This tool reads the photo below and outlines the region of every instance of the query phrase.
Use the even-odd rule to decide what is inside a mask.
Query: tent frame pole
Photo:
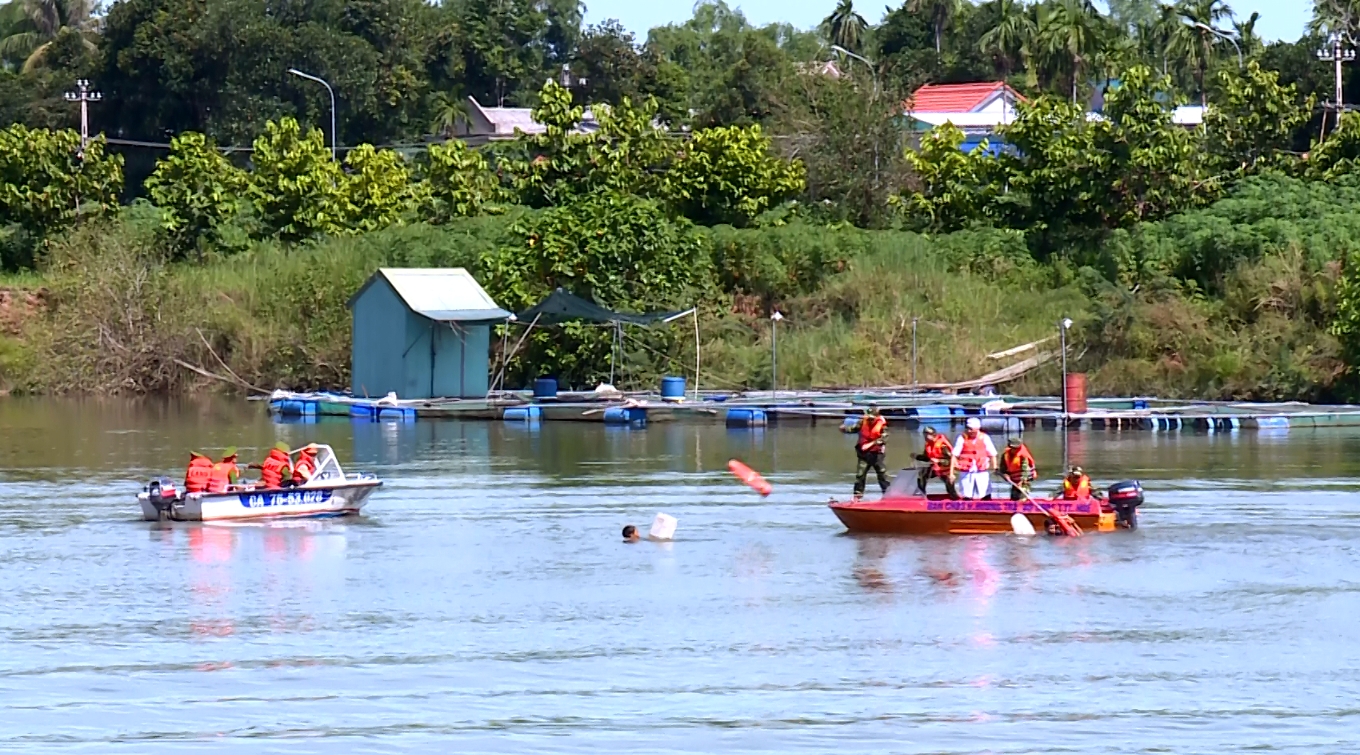
[[[509,355],[508,354],[504,359],[494,385],[501,385],[506,370],[510,360],[518,351],[530,333],[541,317],[541,312],[531,322],[522,335]]]

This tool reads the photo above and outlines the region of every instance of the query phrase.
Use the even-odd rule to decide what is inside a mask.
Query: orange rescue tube
[[[772,486],[758,473],[740,461],[733,459],[728,462],[728,469],[744,483],[763,496],[768,496],[772,491]]]

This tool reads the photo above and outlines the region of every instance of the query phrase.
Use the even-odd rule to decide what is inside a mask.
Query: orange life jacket
[[[316,470],[314,453],[308,452],[304,452],[299,455],[296,463],[294,465],[292,477],[293,483],[302,484],[309,480],[311,476],[315,474]]]
[[[1090,497],[1091,491],[1089,477],[1083,474],[1074,485],[1069,476],[1063,479],[1063,498],[1069,500],[1082,499]]]
[[[193,454],[187,469],[185,479],[185,492],[202,492],[206,491],[213,468],[213,464],[210,459],[204,456]]]
[[[858,445],[859,449],[868,452],[878,452],[883,450],[885,445],[883,437],[887,422],[883,416],[867,415],[861,419],[859,432]]]
[[[988,451],[986,441],[988,437],[985,433],[978,431],[976,436],[970,439],[966,434],[961,437],[962,445],[961,452],[957,456],[956,469],[965,472],[984,471],[988,469],[991,455]]]
[[[261,481],[266,488],[276,488],[280,487],[285,474],[291,473],[289,456],[284,452],[276,448],[271,450],[261,465]]]
[[[1009,447],[1003,452],[1001,462],[1002,468],[1008,479],[1016,483],[1025,482],[1022,478],[1024,463],[1028,462],[1029,472],[1029,479],[1037,478],[1037,468],[1035,460],[1026,446],[1022,444],[1018,447],[1014,448]]]
[[[944,435],[938,433],[925,443],[924,454],[930,461],[932,469],[936,475],[943,477],[948,472],[948,460],[952,452],[952,448]]]
[[[236,463],[223,461],[211,465],[210,475],[208,481],[207,488],[207,492],[212,493],[223,493],[227,492],[231,479],[232,474],[236,469]]]

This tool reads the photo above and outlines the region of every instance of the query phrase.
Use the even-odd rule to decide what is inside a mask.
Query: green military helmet
[[[223,460],[228,459],[236,457],[238,454],[238,450],[236,446],[232,446],[226,448],[223,454]]]
[[[1015,448],[1019,448],[1022,444],[1022,440],[1017,436],[1012,436],[1014,437],[1009,438],[1007,443],[1008,447]]]
[[[1069,470],[1069,476],[1080,476],[1084,474],[1084,470],[1080,466],[1076,465],[1072,465]]]
[[[290,447],[286,442],[280,441],[273,446],[274,450],[278,450],[286,454],[290,452]]]
[[[928,438],[933,437],[938,434],[937,430],[932,426],[925,426],[923,429],[923,435]]]

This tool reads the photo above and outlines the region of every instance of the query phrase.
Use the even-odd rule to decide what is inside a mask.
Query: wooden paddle
[[[1003,478],[1013,487],[1021,492],[1025,501],[1033,504],[1046,516],[1057,522],[1064,535],[1072,537],[1080,537],[1083,533],[1081,529],[1071,517],[1064,513],[1054,512],[1033,498],[1021,487],[1008,477],[1003,474]]]

